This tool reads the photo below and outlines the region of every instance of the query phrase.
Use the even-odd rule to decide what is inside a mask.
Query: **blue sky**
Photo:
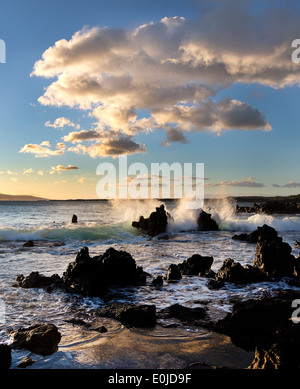
[[[206,196],[233,195],[283,195],[300,193],[299,121],[298,116],[300,67],[290,61],[292,39],[300,38],[300,29],[296,23],[299,6],[294,1],[246,1],[242,6],[236,1],[123,1],[27,1],[14,0],[1,2],[0,37],[6,44],[6,64],[0,64],[0,124],[1,144],[0,175],[1,193],[14,194],[29,194],[50,198],[96,198],[97,164],[104,161],[115,163],[119,154],[128,154],[128,162],[144,162],[150,166],[150,162],[200,162],[205,164]],[[109,98],[97,89],[97,97],[79,89],[90,75],[113,94]],[[121,111],[130,117],[139,130],[116,127],[117,116]],[[90,135],[91,130],[97,131],[97,139],[89,139],[79,143],[80,130]],[[51,127],[57,118],[67,118],[70,124],[60,128]],[[37,146],[60,153],[42,156]],[[79,65],[58,62],[68,57],[68,61],[77,56]],[[117,88],[124,82],[128,82],[129,96],[126,90]],[[55,47],[55,42],[65,39],[62,49]],[[119,83],[105,86],[106,77]],[[132,62],[128,61],[128,70],[123,63],[133,52]],[[74,85],[70,80],[77,80],[75,96],[72,91]],[[104,59],[109,61],[112,70],[105,68]],[[83,57],[84,50],[88,50],[90,61]],[[54,48],[46,57],[42,54],[50,47]],[[123,36],[124,31],[131,38],[129,43]],[[119,152],[111,147],[116,144],[121,145]],[[71,132],[75,141],[69,141]],[[277,23],[281,14],[282,25]],[[140,60],[142,51],[146,59]],[[77,50],[71,41],[79,45]],[[215,70],[217,64],[221,70]]]

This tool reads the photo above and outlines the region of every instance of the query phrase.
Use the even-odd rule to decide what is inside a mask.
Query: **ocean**
[[[49,293],[44,288],[24,289],[13,286],[16,276],[37,271],[44,275],[50,276],[55,273],[61,276],[70,262],[74,261],[77,253],[83,246],[87,246],[91,256],[102,254],[109,246],[129,252],[138,265],[153,276],[165,275],[169,265],[181,263],[193,254],[213,257],[212,270],[217,271],[227,257],[244,265],[253,263],[256,245],[231,239],[235,233],[250,232],[265,224],[274,227],[283,240],[293,246],[295,241],[300,239],[300,215],[264,215],[235,213],[235,204],[225,200],[211,202],[209,211],[220,226],[220,231],[201,232],[196,230],[198,211],[186,209],[184,201],[87,201],[0,202],[0,343],[10,344],[9,330],[29,326],[38,322],[51,322],[57,326],[62,335],[58,352],[49,357],[33,356],[36,361],[31,368],[159,368],[182,367],[183,363],[191,362],[191,348],[203,356],[204,345],[208,348],[220,341],[219,335],[212,335],[197,327],[182,325],[175,326],[173,322],[162,322],[160,326],[147,333],[137,329],[132,331],[109,319],[102,319],[101,323],[109,329],[104,335],[75,325],[69,321],[75,318],[87,322],[95,320],[95,311],[114,302],[145,304],[155,304],[158,310],[176,303],[190,307],[207,307],[212,318],[221,318],[231,310],[234,299],[257,297],[271,293],[278,289],[292,288],[284,279],[278,282],[263,282],[240,286],[227,283],[222,289],[212,290],[207,287],[208,279],[196,276],[185,276],[178,282],[165,282],[161,288],[154,288],[149,280],[145,286],[116,288],[102,298],[93,298],[67,293],[58,288]],[[130,224],[142,214],[146,217],[162,203],[175,219],[168,224],[167,239],[153,238],[144,235]],[[229,366],[248,356],[227,343],[228,352],[221,361]],[[30,353],[25,350],[14,350],[12,368],[17,368],[22,358]],[[22,247],[27,240],[34,240],[34,247]],[[77,215],[78,224],[71,224],[72,214]],[[300,250],[293,247],[292,254],[298,256]],[[233,363],[232,357],[236,352],[239,356]]]

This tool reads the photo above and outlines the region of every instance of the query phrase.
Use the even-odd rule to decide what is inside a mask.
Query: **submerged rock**
[[[277,232],[274,228],[265,224],[261,227],[257,227],[257,229],[250,233],[235,234],[231,239],[245,241],[249,243],[257,243],[259,239],[260,240],[272,240],[276,238],[277,238]]]
[[[159,287],[163,285],[163,277],[160,275],[156,276],[152,281],[152,285],[157,286],[155,287]]]
[[[211,214],[207,213],[203,210],[201,210],[197,220],[198,230],[201,231],[214,231],[219,230],[219,227],[215,220],[211,218]]]
[[[213,257],[207,256],[202,256],[198,254],[194,254],[182,263],[178,265],[178,267],[181,273],[185,275],[205,275],[210,269],[213,262]]]
[[[14,285],[19,287],[26,288],[36,288],[47,287],[51,285],[55,284],[61,281],[61,278],[56,274],[53,275],[49,277],[43,275],[38,272],[32,272],[27,276],[26,277],[22,274],[17,276],[16,278],[16,282],[18,282]]]
[[[28,356],[24,358],[23,358],[21,362],[18,365],[18,367],[23,368],[25,368],[32,365],[35,361],[35,360]]]
[[[34,247],[35,245],[33,240],[28,240],[27,242],[23,244],[23,247]]]
[[[167,281],[180,280],[182,277],[181,272],[178,265],[174,264],[169,265],[169,266],[167,270],[167,274],[166,274],[165,278]]]
[[[156,208],[156,211],[151,213],[149,217],[150,218],[145,218],[142,216],[140,216],[139,221],[134,221],[132,222],[132,226],[137,228],[146,234],[151,236],[155,236],[159,234],[165,233],[170,216],[166,211],[163,204],[161,206]]]
[[[78,253],[75,261],[70,263],[67,268],[62,277],[64,284],[68,290],[74,292],[89,296],[101,296],[108,292],[110,286],[143,285],[146,279],[146,274],[141,268],[136,266],[136,262],[129,253],[111,248],[107,249],[104,254],[90,258],[88,247],[83,247]]]
[[[41,324],[37,324],[27,328],[23,328],[11,331],[10,334],[13,340],[12,347],[23,348],[27,349],[30,351],[44,356],[52,354],[57,351],[59,343],[61,339],[61,335],[57,328],[54,324],[43,323]]]
[[[115,303],[107,307],[98,310],[98,315],[115,319],[127,325],[139,327],[150,327],[156,325],[156,306],[152,305],[140,304],[141,305]]]
[[[162,318],[174,318],[178,319],[183,322],[187,322],[192,323],[196,325],[199,324],[199,320],[205,319],[207,317],[207,313],[205,308],[199,307],[192,308],[183,306],[179,304],[174,304],[166,308],[160,310],[159,315]]]

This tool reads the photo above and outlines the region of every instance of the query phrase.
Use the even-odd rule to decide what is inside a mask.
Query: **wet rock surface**
[[[15,282],[16,280],[16,284],[14,286],[25,288],[38,288],[47,287],[56,284],[60,283],[61,279],[57,274],[55,274],[49,277],[43,275],[38,272],[31,272],[28,276],[24,276],[23,274],[17,276]]]
[[[40,324],[36,324],[30,327],[26,328],[21,328],[10,332],[13,342],[12,347],[20,348],[24,348],[30,351],[44,356],[52,354],[57,351],[59,343],[61,339],[61,335],[57,328],[54,324],[42,323]]]
[[[125,324],[130,326],[143,327],[150,327],[156,325],[156,306],[143,304],[139,305],[130,304],[114,303],[107,307],[99,309],[96,315],[100,316],[112,318],[117,320]]]
[[[156,208],[156,211],[152,212],[148,218],[144,218],[144,216],[140,216],[139,220],[138,221],[134,221],[132,222],[132,226],[139,229],[140,230],[144,233],[153,237],[160,234],[165,233],[167,227],[168,221],[168,220],[171,216],[167,213],[163,204],[161,206]]]
[[[63,275],[62,279],[67,290],[89,296],[102,296],[108,292],[110,286],[141,285],[145,283],[146,275],[141,268],[137,266],[135,261],[130,254],[124,251],[119,251],[113,248],[108,248],[104,254],[90,258],[88,247],[83,247],[78,253],[75,261],[70,263]]]
[[[201,210],[198,217],[197,222],[198,230],[201,231],[215,231],[219,230],[219,227],[217,223],[213,218],[212,220],[211,214],[208,213],[203,210]]]
[[[270,368],[274,369],[300,367],[300,357],[298,352],[300,344],[300,328],[298,323],[294,323],[291,319],[295,308],[292,307],[292,301],[300,298],[300,292],[291,291],[277,292],[275,297],[267,297],[259,299],[252,299],[239,302],[234,305],[231,313],[211,326],[211,330],[230,336],[233,343],[239,347],[249,350],[255,350],[255,356],[253,361],[249,368],[255,369],[260,368]]]

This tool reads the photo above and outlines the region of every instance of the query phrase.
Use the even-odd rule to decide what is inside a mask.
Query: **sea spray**
[[[206,211],[211,213],[213,217],[219,225],[220,229],[226,231],[241,231],[250,232],[254,230],[259,226],[266,224],[274,228],[279,232],[288,231],[300,231],[300,216],[278,216],[262,214],[248,214],[236,213],[236,204],[234,200],[227,198],[216,200],[209,203],[205,209]]]
[[[157,200],[153,199],[137,200],[126,200],[114,199],[110,201],[113,211],[119,219],[125,222],[131,222],[135,220],[138,220],[140,216],[148,217],[154,210],[162,204],[164,204],[164,202]]]
[[[184,198],[176,202],[175,208],[171,210],[166,211],[172,214],[172,219],[168,223],[167,232],[173,233],[175,232],[195,230],[197,229],[197,219],[200,213],[200,209],[187,209],[186,204],[189,201]]]

